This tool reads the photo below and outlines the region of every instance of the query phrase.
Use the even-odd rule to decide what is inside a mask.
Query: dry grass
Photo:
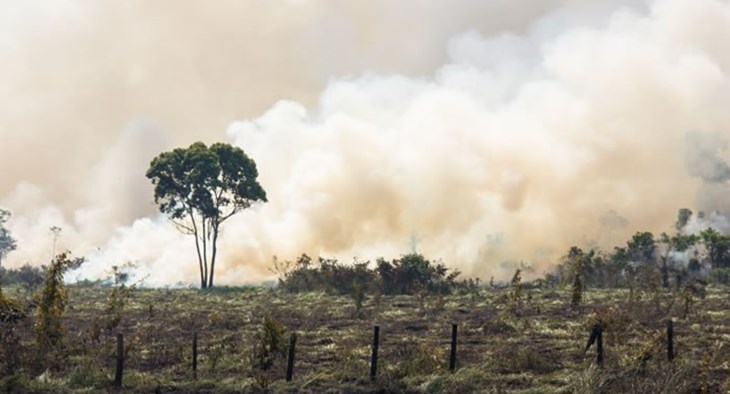
[[[705,382],[709,393],[727,391],[730,350],[724,345],[730,338],[730,297],[727,288],[710,288],[705,300],[696,299],[688,318],[683,318],[682,294],[663,293],[658,300],[649,295],[629,301],[624,290],[586,291],[580,308],[571,308],[569,291],[532,289],[518,317],[509,312],[509,290],[481,290],[479,294],[452,295],[437,300],[438,307],[424,307],[417,296],[369,296],[356,315],[351,297],[311,293],[292,295],[261,288],[244,288],[203,291],[192,289],[136,289],[121,316],[118,329],[125,334],[127,359],[124,392],[259,392],[263,389],[251,362],[254,342],[266,312],[298,337],[294,382],[284,382],[284,365],[278,364],[264,385],[272,392],[414,392],[418,393],[509,392],[567,392],[594,393],[629,392],[697,392]],[[0,379],[0,390],[26,392],[104,392],[109,389],[114,369],[114,332],[101,331],[98,342],[92,341],[94,318],[103,314],[110,288],[92,287],[70,287],[69,305],[64,322],[66,330],[63,364],[40,375],[27,367],[14,375]],[[590,327],[597,321],[604,323],[605,366],[595,367],[593,350],[583,353]],[[375,383],[368,380],[372,326],[381,325],[379,375]],[[675,319],[675,362],[667,362],[660,333],[668,317]],[[459,323],[458,371],[452,375],[448,370],[451,323]],[[190,370],[192,333],[199,332],[198,380],[194,380]],[[20,333],[24,347],[32,348],[32,331]],[[31,323],[17,328],[30,331]],[[637,353],[648,355],[639,361]]]

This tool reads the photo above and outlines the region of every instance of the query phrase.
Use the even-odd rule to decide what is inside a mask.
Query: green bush
[[[279,287],[286,291],[291,292],[323,291],[332,294],[344,294],[355,295],[360,292],[365,293],[381,292],[383,294],[416,294],[422,291],[430,293],[448,294],[454,291],[457,287],[464,288],[474,287],[474,281],[456,282],[460,271],[448,269],[443,263],[430,261],[420,254],[409,254],[393,260],[378,259],[374,268],[370,268],[370,262],[355,261],[351,264],[341,264],[335,259],[327,259],[320,257],[316,263],[304,253],[294,262],[274,260],[274,272],[279,275]]]

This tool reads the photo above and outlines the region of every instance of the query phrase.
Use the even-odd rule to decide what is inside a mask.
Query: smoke
[[[11,229],[19,240],[19,250],[7,256],[9,264],[44,263],[50,254],[50,225],[63,227],[58,244],[90,258],[83,275],[100,275],[113,264],[135,261],[152,285],[191,282],[196,278],[192,240],[178,233],[155,210],[144,170],[155,153],[196,140],[227,140],[241,146],[258,164],[261,182],[270,200],[229,220],[222,234],[217,278],[224,284],[267,278],[272,255],[290,259],[303,252],[348,258],[393,257],[410,251],[412,235],[417,234],[417,250],[472,275],[501,279],[513,274],[504,261],[530,261],[540,274],[574,243],[617,243],[636,230],[662,231],[671,228],[678,207],[702,205],[706,187],[697,177],[721,168],[692,158],[698,148],[719,159],[721,151],[686,138],[686,130],[705,130],[727,137],[730,118],[730,53],[724,43],[730,36],[730,4],[720,0],[597,1],[590,4],[574,1],[456,1],[446,7],[436,4],[379,1],[346,5],[339,2],[305,1],[261,2],[255,11],[238,2],[222,2],[215,10],[184,4],[127,2],[115,5],[58,1],[31,30],[23,24],[0,31],[0,60],[9,65],[0,95],[9,106],[0,110],[0,166],[12,169],[0,181],[0,204],[14,211]]]
[[[697,234],[704,230],[710,228],[726,234],[730,233],[730,219],[726,214],[719,212],[712,212],[708,214],[705,213],[693,215],[687,223],[682,229],[682,232],[689,234]]]
[[[730,180],[730,166],[720,156],[721,152],[727,150],[727,141],[722,135],[706,133],[687,133],[687,152],[686,161],[690,175],[701,178],[703,181],[711,183],[722,183]]]

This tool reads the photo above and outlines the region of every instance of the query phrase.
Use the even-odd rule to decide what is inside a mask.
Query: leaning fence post
[[[194,331],[193,335],[192,352],[192,364],[193,378],[197,380],[197,369],[198,337],[198,333]]]
[[[379,338],[380,326],[374,326],[374,331],[371,360],[370,377],[371,381],[375,380],[377,373],[377,360],[378,356]]]
[[[293,377],[294,365],[295,353],[296,337],[296,333],[291,333],[290,340],[288,352],[287,369],[286,374],[286,381],[291,382]]]
[[[114,387],[121,387],[122,385],[123,372],[124,360],[124,355],[123,334],[118,332],[117,337],[117,346],[116,369],[114,383]]]
[[[456,368],[456,363],[457,341],[457,336],[458,324],[452,324],[451,347],[450,356],[449,371],[454,372]]]
[[[669,362],[673,361],[674,357],[674,353],[673,338],[674,334],[673,329],[673,322],[671,318],[667,321],[667,355]]]
[[[596,361],[599,366],[602,366],[604,357],[603,351],[602,332],[602,328],[601,324],[595,324],[592,328],[584,353],[596,342]]]

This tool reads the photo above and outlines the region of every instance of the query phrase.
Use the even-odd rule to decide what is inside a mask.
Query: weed
[[[68,386],[73,389],[100,388],[107,384],[107,378],[105,373],[87,359],[87,361],[73,367],[68,374],[67,381]]]
[[[353,314],[357,317],[362,317],[362,312],[363,306],[366,299],[366,295],[362,285],[356,285],[353,290],[351,296],[353,300],[355,308],[355,313]]]
[[[251,363],[253,370],[253,376],[260,388],[265,389],[271,381],[272,374],[270,373],[280,360],[284,358],[287,348],[287,342],[285,337],[286,329],[269,314],[266,313],[259,331],[256,335],[256,341],[253,348],[251,359]]]
[[[447,352],[445,348],[437,346],[431,343],[420,342],[413,344],[411,341],[399,343],[397,347],[395,353],[400,361],[397,365],[398,372],[404,376],[412,376],[428,374],[439,372],[444,370],[444,363],[447,358]]]
[[[570,392],[577,394],[590,394],[607,392],[606,388],[608,379],[604,371],[595,364],[591,364],[587,369],[572,374],[569,379],[570,383]]]

